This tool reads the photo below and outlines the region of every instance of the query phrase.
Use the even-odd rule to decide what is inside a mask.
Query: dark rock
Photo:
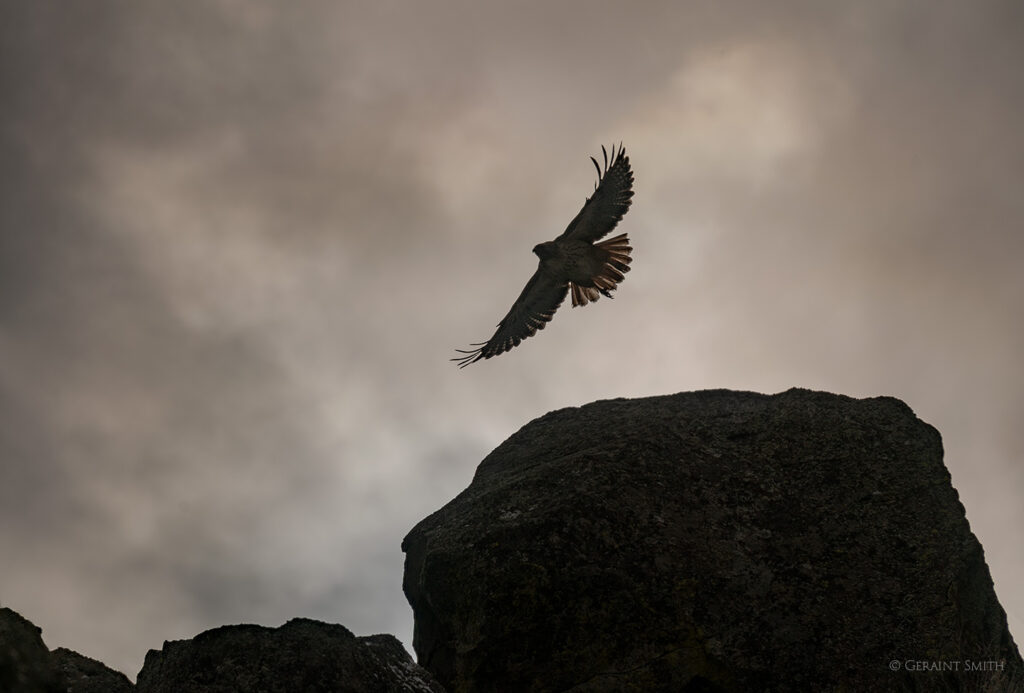
[[[996,597],[980,544],[972,534],[943,460],[940,435],[896,398],[855,399],[818,392],[793,390],[773,396],[731,391],[706,391],[634,400],[603,401],[550,413],[528,424],[484,459],[468,489],[413,529],[402,544],[406,555],[404,589],[415,615],[414,645],[420,663],[451,691],[715,691],[1024,690],[1024,668]]]
[[[4,693],[55,693],[63,691],[61,679],[53,669],[49,652],[40,636],[42,630],[9,608],[0,608],[0,690]]]
[[[430,674],[416,665],[396,638],[387,634],[358,638],[342,626],[305,619],[294,619],[277,629],[253,625],[226,626],[207,631],[190,640],[165,642],[162,651],[149,650],[137,681],[138,693],[379,693],[444,692]]]
[[[108,667],[102,663],[65,648],[58,648],[51,653],[52,665],[65,682],[66,693],[132,693],[136,688],[125,675]]]

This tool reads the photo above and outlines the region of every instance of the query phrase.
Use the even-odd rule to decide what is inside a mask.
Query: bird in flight
[[[539,266],[507,314],[498,324],[496,332],[487,342],[472,344],[469,350],[456,349],[462,355],[452,359],[462,368],[481,359],[489,359],[512,349],[544,327],[550,321],[567,294],[571,293],[573,307],[586,305],[603,295],[612,298],[611,293],[629,270],[631,248],[627,234],[621,234],[600,243],[595,243],[614,229],[630,207],[634,180],[628,157],[620,144],[618,149],[613,145],[610,158],[606,149],[602,146],[604,168],[591,156],[598,173],[595,190],[563,233],[553,240],[536,245],[532,251],[540,258]]]

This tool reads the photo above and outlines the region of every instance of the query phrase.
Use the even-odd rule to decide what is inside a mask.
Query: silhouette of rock
[[[123,673],[111,669],[102,663],[65,648],[58,648],[51,653],[52,665],[67,686],[62,689],[70,693],[131,693],[136,688]]]
[[[357,637],[342,626],[298,618],[277,629],[251,625],[224,626],[148,653],[136,686],[120,673],[67,649],[48,651],[38,628],[12,610],[0,607],[0,693],[73,693],[422,692],[503,691],[911,691],[1024,691],[1024,664],[1009,633],[979,544],[971,532],[945,466],[939,434],[895,398],[857,399],[797,389],[772,396],[716,390],[634,400],[611,400],[553,412],[523,427],[483,460],[469,488],[415,527],[402,544],[407,555],[404,588],[416,618],[414,645],[424,670],[391,635]]]
[[[69,649],[46,650],[40,629],[10,609],[0,607],[0,693],[248,693],[417,693],[445,693],[431,674],[414,663],[399,641],[391,635],[356,637],[343,626],[296,618],[277,629],[251,625],[226,626],[205,632],[190,640],[166,642],[162,651],[149,651],[136,686],[123,674]]]
[[[41,639],[41,629],[36,626],[9,608],[3,607],[0,611],[0,691],[7,693],[55,693],[63,691],[62,681],[53,668],[49,651]]]
[[[980,544],[972,534],[942,459],[941,436],[896,398],[857,399],[796,389],[773,396],[718,390],[632,400],[610,400],[552,412],[526,425],[482,461],[469,488],[415,527],[402,543],[406,556],[404,589],[415,615],[414,645],[420,663],[451,691],[713,691],[1024,690],[1024,668],[995,594]]]
[[[444,692],[430,674],[416,665],[397,639],[389,635],[358,637],[342,626],[305,619],[294,619],[279,628],[245,625],[226,626],[207,631],[190,640],[165,642],[162,651],[150,650],[136,682],[139,693],[382,693]]]

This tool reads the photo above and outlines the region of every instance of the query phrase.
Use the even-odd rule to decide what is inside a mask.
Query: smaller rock
[[[56,693],[62,691],[61,681],[52,667],[50,654],[41,637],[41,629],[10,609],[0,607],[0,690],[4,693]]]
[[[225,626],[204,632],[190,640],[165,642],[162,651],[150,650],[138,676],[137,689],[140,693],[291,693],[297,691],[308,693],[443,693],[443,689],[427,671],[416,665],[397,639],[389,635],[357,637],[343,626],[306,619],[294,619],[277,629],[254,625]]]
[[[67,693],[132,693],[136,688],[125,675],[108,667],[102,663],[65,648],[58,648],[51,653],[52,666],[65,681]]]

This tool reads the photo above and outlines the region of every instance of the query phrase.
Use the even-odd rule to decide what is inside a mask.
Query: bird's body
[[[623,234],[599,243],[595,243],[615,227],[631,205],[633,176],[624,149],[612,147],[611,167],[604,147],[604,171],[593,157],[599,178],[594,193],[562,234],[554,240],[535,245],[533,251],[540,259],[538,268],[489,341],[475,345],[473,350],[456,350],[465,355],[454,359],[463,367],[478,360],[490,358],[509,350],[545,326],[566,296],[571,291],[573,306],[586,305],[604,295],[609,297],[629,269],[631,247],[627,235]]]
[[[600,294],[608,296],[624,278],[624,273],[629,271],[630,256],[627,236],[623,234],[607,241],[597,244],[577,240],[551,241],[537,245],[533,250],[541,259],[538,271],[565,278],[572,292],[573,306],[584,305],[599,298]]]
[[[584,284],[588,283],[601,262],[594,245],[580,241],[570,241],[559,243],[551,241],[536,245],[533,252],[540,258],[539,270],[552,274],[566,277],[568,281]]]

